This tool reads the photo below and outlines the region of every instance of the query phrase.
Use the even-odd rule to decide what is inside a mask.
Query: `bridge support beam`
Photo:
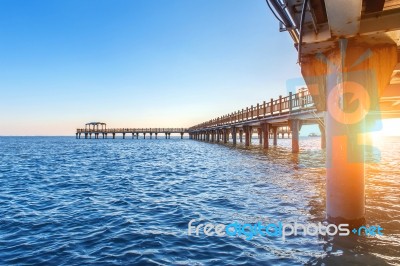
[[[243,129],[240,129],[239,132],[239,138],[241,144],[243,141]]]
[[[157,137],[158,133],[155,133],[155,139],[157,139]]]
[[[180,133],[181,136],[181,139],[183,139],[183,133]],[[156,138],[158,138],[156,137]],[[157,136],[157,135],[156,135]]]
[[[273,145],[276,146],[277,146],[277,138],[278,132],[277,134],[278,127],[274,126],[276,127],[272,127],[273,141]]]
[[[319,110],[327,110],[325,118],[327,163],[326,208],[328,222],[337,223],[346,223],[357,225],[365,223],[365,208],[364,153],[365,145],[364,140],[368,122],[373,119],[370,110],[377,110],[379,97],[389,82],[394,68],[397,62],[397,48],[394,42],[383,37],[376,39],[365,36],[347,40],[339,40],[337,45],[317,58],[312,55],[303,57],[301,66],[304,78]]]
[[[292,134],[292,153],[298,153],[299,151],[299,133],[301,129],[301,121],[297,119],[293,119],[295,120],[289,120],[289,124]],[[283,132],[282,135],[284,134]]]
[[[261,127],[263,139],[263,147],[264,149],[268,149],[269,147],[269,125],[268,123],[265,123],[261,124]]]
[[[252,127],[250,126],[244,126],[245,138],[245,146],[248,146],[246,147],[250,146],[251,142],[252,131]]]
[[[262,142],[262,128],[260,127],[256,129],[258,130],[257,131],[259,140],[259,143],[261,146]]]
[[[223,143],[227,143],[227,129],[223,129],[222,131],[223,135]]]
[[[233,145],[236,145],[236,138],[237,136],[236,127],[232,127],[231,130],[232,137],[232,141]]]

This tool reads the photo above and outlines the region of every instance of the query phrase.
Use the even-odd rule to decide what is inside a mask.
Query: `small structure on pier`
[[[94,127],[91,129],[99,131],[97,130],[99,130],[99,126],[101,126],[101,130],[105,130],[107,129],[106,127],[106,123],[100,122],[90,122],[85,124],[85,130],[87,130],[87,126],[90,131],[91,127]]]

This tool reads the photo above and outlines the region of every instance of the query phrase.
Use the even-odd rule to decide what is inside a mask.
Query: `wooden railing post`
[[[289,92],[289,113],[291,113],[292,109],[292,92]]]
[[[266,115],[266,101],[263,101],[263,117],[267,116]]]
[[[273,114],[274,102],[272,97],[271,99],[270,102],[270,107],[271,117]]]
[[[282,110],[282,97],[280,94],[279,99],[279,114],[281,114]]]
[[[259,103],[257,103],[257,119],[259,116]]]

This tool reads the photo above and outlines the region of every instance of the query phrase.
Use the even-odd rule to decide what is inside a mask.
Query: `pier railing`
[[[258,103],[249,107],[244,108],[235,112],[212,119],[208,121],[189,128],[189,130],[193,130],[211,127],[227,125],[246,121],[251,120],[277,116],[290,113],[296,111],[300,111],[303,109],[313,107],[314,105],[311,95],[306,91],[302,91],[295,94],[289,93],[289,95],[285,97],[280,96],[278,99],[272,99],[269,101],[264,101],[262,104]]]
[[[77,129],[77,133],[186,133],[188,130],[185,128],[120,128],[100,129],[87,129],[83,128],[81,129]]]

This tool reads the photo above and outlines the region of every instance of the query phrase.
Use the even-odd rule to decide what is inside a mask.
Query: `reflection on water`
[[[293,236],[286,239],[258,237],[251,240],[234,237],[187,237],[187,225],[190,220],[199,217],[207,221],[226,224],[236,221],[300,222],[304,223],[324,221],[325,215],[325,154],[319,147],[319,138],[304,138],[300,140],[301,154],[290,153],[290,139],[278,139],[278,146],[266,151],[255,145],[247,148],[240,144],[236,147],[179,139],[127,140],[76,140],[72,138],[0,138],[1,155],[0,162],[0,264],[35,264],[39,263],[77,265],[93,262],[97,264],[151,264],[212,265],[217,264],[240,265],[280,264],[284,265],[303,264],[367,264],[371,265],[400,263],[400,225],[400,190],[398,165],[400,138],[387,138],[378,145],[381,155],[380,163],[366,165],[367,224],[383,226],[385,235],[377,237],[351,236],[343,237],[305,236]]]

